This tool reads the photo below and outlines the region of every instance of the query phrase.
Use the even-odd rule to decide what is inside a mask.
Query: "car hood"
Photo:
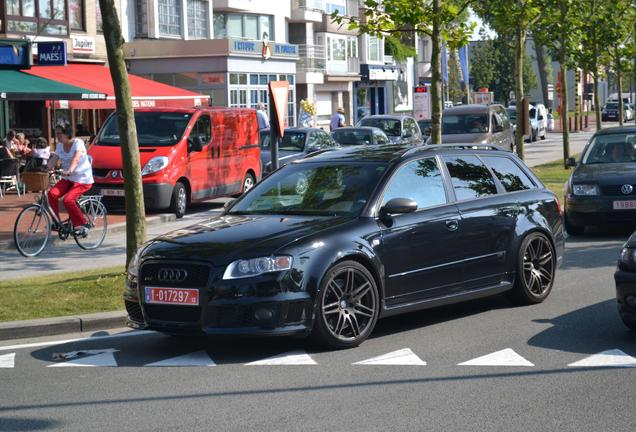
[[[592,182],[601,185],[612,185],[628,183],[633,185],[636,184],[636,162],[628,163],[605,163],[599,164],[579,165],[573,174],[572,179],[573,183],[579,183]]]
[[[237,215],[227,214],[218,216],[192,226],[167,233],[154,239],[144,252],[143,259],[151,258],[168,259],[194,259],[207,261],[216,266],[228,264],[237,259],[272,255],[275,251],[292,242],[350,221],[353,217],[328,217],[272,215]]]
[[[470,133],[468,134],[448,134],[442,135],[442,144],[453,143],[473,143],[490,142],[488,133]]]

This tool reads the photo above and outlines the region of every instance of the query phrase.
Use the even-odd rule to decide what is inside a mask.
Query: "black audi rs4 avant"
[[[357,346],[371,334],[379,318],[502,293],[522,304],[540,303],[548,297],[564,247],[563,215],[557,197],[514,155],[492,146],[458,145],[356,147],[318,153],[277,170],[223,210],[220,215],[201,223],[157,237],[141,246],[129,265],[124,297],[131,327],[173,334],[278,335],[308,335],[331,349]]]

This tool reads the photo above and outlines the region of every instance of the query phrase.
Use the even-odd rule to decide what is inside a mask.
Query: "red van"
[[[147,209],[169,209],[181,218],[190,203],[217,197],[239,195],[252,187],[261,176],[259,138],[256,111],[252,109],[200,107],[187,109],[175,108],[134,110],[139,146],[145,205]],[[123,203],[124,194],[120,142],[116,115],[112,114],[107,120],[89,149],[89,153],[92,157],[93,172],[95,183],[92,192],[103,196],[106,203],[116,201]]]

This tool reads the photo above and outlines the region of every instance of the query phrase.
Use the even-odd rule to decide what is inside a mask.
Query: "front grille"
[[[207,287],[211,268],[206,265],[178,262],[150,262],[142,265],[140,271],[140,284],[146,286],[150,285],[155,286],[183,287],[192,288],[203,288]],[[185,280],[175,282],[159,280],[159,273],[161,269],[178,269],[187,271],[187,276]]]
[[[609,185],[601,186],[601,191],[603,195],[612,196],[625,196],[627,197],[632,196],[636,196],[636,186],[634,189],[630,194],[623,194],[620,188],[624,185],[622,184],[618,185]]]
[[[201,307],[181,306],[171,306],[146,304],[144,307],[147,316],[149,320],[165,321],[194,323],[200,321],[201,313]]]
[[[206,318],[213,327],[225,328],[234,327],[245,327],[253,325],[253,311],[252,307],[244,305],[229,305],[227,306],[217,306],[207,309],[211,312],[208,316],[206,313]]]
[[[138,302],[132,302],[125,299],[125,306],[130,319],[137,322],[143,323],[144,321],[142,312],[140,306]]]
[[[110,169],[98,168],[92,168],[93,176],[98,177],[104,178],[107,177],[110,171]]]

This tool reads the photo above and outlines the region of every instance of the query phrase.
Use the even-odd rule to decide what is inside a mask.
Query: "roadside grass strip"
[[[549,189],[555,193],[559,199],[559,203],[563,204],[563,193],[564,185],[570,176],[573,170],[571,169],[564,169],[563,164],[563,160],[558,160],[550,163],[539,165],[531,169],[544,184]],[[580,155],[576,155],[577,161]]]

